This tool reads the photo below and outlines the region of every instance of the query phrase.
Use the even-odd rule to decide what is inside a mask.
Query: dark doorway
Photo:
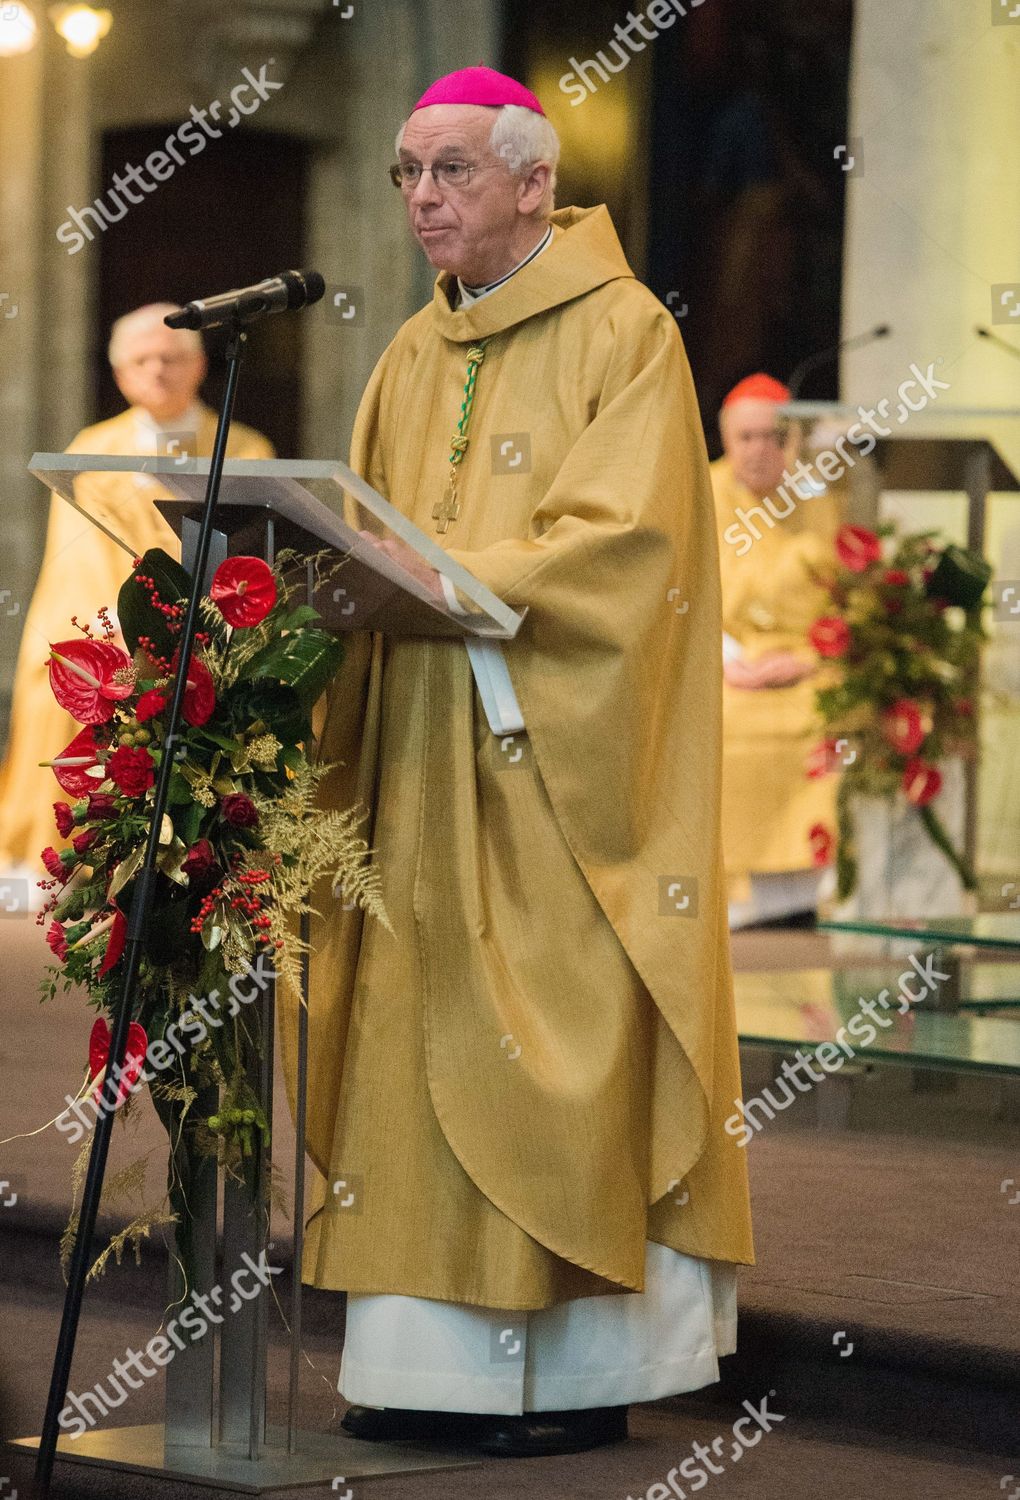
[[[125,405],[112,379],[106,356],[110,325],[119,315],[153,300],[181,302],[251,283],[303,263],[307,146],[287,135],[238,129],[183,164],[148,197],[100,236],[99,298],[93,353],[95,409],[98,420],[114,415]],[[238,395],[236,417],[268,435],[282,457],[300,455],[301,319],[290,315],[268,318],[252,332]],[[107,132],[103,139],[103,182],[162,147],[176,122],[167,125]],[[222,367],[216,359],[223,342],[212,334],[207,341],[212,364],[203,394],[212,406],[218,404]]]
[[[649,5],[627,9],[616,0],[508,0],[503,67],[535,89],[562,137],[559,205],[607,203],[635,273],[675,312],[690,359],[710,450],[718,453],[716,414],[724,393],[743,376],[761,368],[785,381],[800,363],[840,339],[844,216],[849,74],[853,0],[675,0],[654,10],[661,22],[649,25]],[[832,357],[812,370],[799,392],[806,399],[833,398],[838,386],[837,360]],[[631,46],[617,37],[640,12],[641,34],[630,27]]]

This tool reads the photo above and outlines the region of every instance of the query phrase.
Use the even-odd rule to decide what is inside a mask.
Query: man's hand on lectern
[[[443,600],[444,596],[439,573],[422,559],[417,552],[399,539],[390,537],[382,538],[367,530],[360,530],[359,535],[380,549],[424,584],[437,599]]]

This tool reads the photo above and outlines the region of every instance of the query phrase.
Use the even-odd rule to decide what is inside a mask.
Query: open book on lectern
[[[524,727],[498,642],[515,637],[523,619],[340,460],[225,460],[218,503],[216,528],[229,553],[250,552],[273,559],[285,548],[307,557],[332,548],[343,559],[328,581],[316,589],[310,599],[330,628],[345,631],[367,629],[395,635],[453,636],[464,639],[491,730],[510,735]],[[29,470],[126,552],[127,563],[152,545],[151,509],[155,506],[180,538],[196,532],[211,461],[179,455],[141,456],[36,453]],[[389,538],[397,539],[440,575],[442,596],[377,544]],[[137,507],[125,499],[125,478],[137,488]]]

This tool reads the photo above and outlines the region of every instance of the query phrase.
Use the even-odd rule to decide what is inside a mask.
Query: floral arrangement
[[[831,607],[810,629],[810,642],[826,663],[815,699],[826,737],[808,758],[809,777],[842,771],[838,796],[837,893],[842,900],[852,892],[858,878],[849,800],[853,794],[902,798],[917,811],[933,842],[953,865],[966,889],[975,888],[975,876],[950,840],[932,804],[943,784],[939,764],[946,756],[974,757],[976,745],[974,690],[982,632],[979,609],[991,571],[981,556],[938,540],[935,531],[897,537],[892,525],[873,530],[844,524],[836,536],[837,567],[831,577],[818,579],[828,592]]]
[[[318,783],[329,768],[310,761],[312,707],[340,664],[343,648],[309,605],[295,602],[284,571],[253,557],[230,557],[216,570],[209,595],[200,601],[200,624],[183,698],[183,721],[172,749],[167,740],[169,708],[176,678],[180,635],[194,580],[169,555],[155,548],[140,559],[118,595],[118,620],[127,650],[117,644],[108,611],[99,614],[101,635],[72,621],[81,634],[51,647],[49,673],[52,692],[83,728],[50,764],[67,799],[54,803],[57,832],[70,846],[43,850],[48,898],[39,918],[56,961],[47,971],[42,994],[79,986],[99,1015],[92,1030],[88,1088],[98,1098],[110,1046],[109,1024],[120,996],[127,921],[148,835],[156,776],[164,755],[174,754],[167,809],[161,824],[156,878],[123,1075],[112,1082],[127,1110],[142,1076],[172,1143],[168,1215],[163,1204],[138,1216],[124,1233],[136,1243],[153,1222],[177,1222],[179,1247],[187,1232],[184,1185],[195,1153],[209,1153],[241,1177],[258,1133],[268,1139],[269,1127],[249,1081],[262,1050],[259,1007],[238,1001],[240,976],[269,974],[297,987],[305,945],[299,919],[312,911],[309,892],[323,876],[388,925],[357,810],[324,810],[315,803]],[[220,1099],[215,1112],[201,1116],[195,1100]]]

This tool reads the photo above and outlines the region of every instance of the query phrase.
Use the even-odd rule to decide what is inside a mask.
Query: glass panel
[[[976,1015],[974,997],[964,1002],[958,1015],[913,1008],[902,1015],[897,1004],[878,1010],[882,1023],[868,1025],[863,1002],[878,998],[884,990],[895,996],[902,968],[872,967],[862,969],[738,972],[734,976],[738,1032],[742,1043],[799,1048],[810,1053],[826,1042],[840,1047],[846,1061],[855,1056],[923,1065],[1020,1073],[1020,969],[1013,965],[967,966],[965,986],[969,991],[1000,992],[1000,1001],[1011,997],[1016,1009],[1009,1015]],[[855,1016],[860,1018],[851,1032],[846,1029]]]
[[[1020,911],[1015,915],[1004,913],[986,913],[971,917],[933,918],[845,921],[819,921],[819,929],[841,933],[857,933],[890,938],[905,937],[947,943],[1020,950]]]
[[[272,550],[293,549],[305,557],[332,548],[342,565],[316,593],[313,601],[332,629],[380,629],[392,634],[474,636],[497,640],[513,638],[523,619],[344,464],[338,461],[226,460],[217,513],[217,527],[236,540],[230,551],[261,547],[266,524],[272,520]],[[167,545],[162,517],[179,537],[184,518],[198,518],[211,461],[184,457],[35,454],[30,470],[124,548],[127,572],[131,558],[155,544]],[[123,474],[137,481],[137,496],[125,499]],[[116,477],[115,500],[111,497],[111,477]],[[319,497],[307,487],[313,482],[320,491]]]

